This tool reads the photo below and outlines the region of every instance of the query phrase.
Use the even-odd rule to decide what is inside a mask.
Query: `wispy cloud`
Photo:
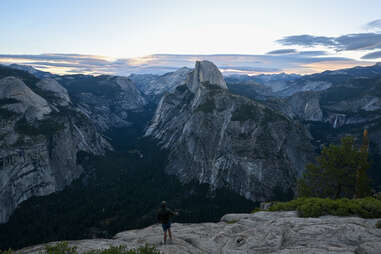
[[[275,55],[286,54],[295,53],[297,52],[296,49],[277,49],[279,50],[274,50],[266,53],[270,55]]]
[[[381,51],[377,51],[375,52],[369,53],[363,56],[362,55],[362,59],[376,59],[381,58]]]
[[[38,69],[60,74],[71,74],[75,73],[90,74],[110,74],[127,76],[132,73],[144,73],[161,74],[173,71],[184,66],[192,68],[196,60],[208,60],[214,62],[225,75],[240,73],[241,74],[276,73],[282,72],[313,73],[319,71],[323,68],[338,69],[334,67],[361,65],[370,65],[374,62],[364,61],[357,61],[353,59],[328,55],[326,51],[299,51],[292,49],[281,50],[276,50],[263,55],[242,55],[232,54],[210,55],[190,55],[158,54],[138,58],[120,59],[110,59],[101,56],[68,54],[17,55],[0,55],[0,63],[18,63],[32,66]]]
[[[294,45],[306,47],[323,46],[334,49],[338,51],[361,50],[366,50],[381,49],[381,34],[377,33],[360,33],[356,34],[349,34],[337,37],[314,36],[305,34],[306,35],[298,35],[288,36],[276,41],[281,44],[289,46]]]
[[[368,23],[364,26],[367,29],[372,29],[381,30],[381,19],[378,19],[374,20]]]
[[[379,51],[375,51],[381,49],[381,19],[371,21],[363,26],[366,30],[372,30],[374,31],[363,33],[359,33],[345,34],[337,37],[319,36],[307,34],[297,35],[292,35],[284,37],[276,41],[280,44],[284,46],[299,46],[303,47],[312,48],[319,46],[339,52],[347,51],[352,52],[356,51],[367,53],[360,59],[374,59],[381,58]],[[277,52],[276,50],[271,52]]]

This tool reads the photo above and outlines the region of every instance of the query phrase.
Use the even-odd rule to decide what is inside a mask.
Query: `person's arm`
[[[173,216],[177,216],[178,214],[178,212],[175,212],[171,210],[169,210],[172,217]]]

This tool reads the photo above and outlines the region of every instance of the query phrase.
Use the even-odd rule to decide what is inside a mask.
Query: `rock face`
[[[226,88],[226,84],[216,66],[209,62],[197,62],[194,71],[190,73],[186,84],[176,88],[175,93],[165,95],[161,100],[151,124],[145,134],[154,138],[165,148],[169,150],[169,160],[166,171],[179,177],[183,182],[196,181],[200,183],[208,183],[212,188],[227,187],[251,200],[266,200],[274,198],[279,193],[291,193],[294,187],[296,178],[304,169],[305,163],[314,155],[308,135],[303,127],[291,121],[284,115],[262,104],[243,97],[231,94]]]
[[[56,97],[56,104],[60,106],[67,106],[71,101],[68,93],[66,89],[62,86],[55,80],[51,78],[46,78],[36,83],[37,87],[45,91],[50,92],[53,97]]]
[[[65,89],[53,80],[46,80],[40,81],[36,84],[28,83],[35,91],[30,88],[20,79],[16,77],[7,77],[0,80],[0,189],[0,223],[6,222],[13,211],[21,202],[33,196],[43,196],[62,189],[69,184],[82,173],[83,169],[80,164],[81,154],[93,154],[100,155],[104,153],[106,149],[113,149],[96,130],[89,118],[77,109],[69,105],[70,101]]]
[[[319,93],[309,92],[300,92],[302,93],[297,93],[293,95],[286,99],[286,104],[290,107],[288,110],[290,115],[294,114],[298,118],[309,121],[323,121],[323,114],[322,110],[320,106],[320,98]]]
[[[31,66],[26,65],[12,64],[8,66],[12,68],[13,69],[22,70],[27,72],[35,76],[35,77],[43,79],[44,78],[50,78],[55,76],[55,75],[48,72],[41,71],[36,69]]]
[[[56,78],[68,91],[74,105],[80,108],[82,112],[86,114],[98,127],[99,131],[106,131],[112,128],[121,128],[131,125],[130,116],[132,113],[141,112],[147,104],[147,101],[143,94],[139,91],[131,80],[125,77],[109,76],[100,76],[72,75],[70,76],[64,76]]]
[[[161,95],[162,95],[166,92],[173,92],[176,86],[180,85],[184,83],[191,69],[184,67],[174,72],[167,73],[161,76],[157,75],[143,74],[133,74],[129,76],[129,79],[136,83],[137,87],[146,95],[152,99],[156,99],[154,98],[157,97],[159,101]]]
[[[27,113],[26,116],[30,119],[42,119],[44,115],[50,113],[51,109],[48,104],[46,100],[32,91],[23,81],[14,77],[7,77],[0,80],[0,100],[4,101],[3,109],[11,111],[18,114],[22,114]],[[5,103],[6,100],[14,102],[12,103]]]
[[[208,82],[209,83],[217,86],[224,89],[227,89],[227,86],[223,77],[221,73],[216,66],[212,63],[208,61],[197,61],[196,64],[195,68],[192,74],[188,76],[187,85],[191,92],[196,93],[199,89],[201,84]]]
[[[229,214],[224,216],[219,223],[182,224],[174,223],[172,227],[172,231],[174,238],[173,242],[167,245],[162,245],[162,226],[157,224],[143,229],[127,231],[115,235],[113,239],[102,239],[70,241],[69,246],[77,246],[79,253],[91,250],[104,249],[114,246],[124,245],[131,249],[148,244],[156,247],[164,254],[234,253],[238,254],[259,253],[332,253],[378,254],[381,248],[381,230],[376,228],[377,219],[365,219],[354,217],[342,217],[326,216],[318,218],[298,218],[295,212],[260,212],[253,214]],[[21,249],[17,253],[22,254],[27,253],[34,254],[45,249],[42,245]]]

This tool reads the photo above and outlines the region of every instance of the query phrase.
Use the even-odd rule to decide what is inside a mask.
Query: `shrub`
[[[9,249],[10,250],[2,251],[0,249],[0,254],[14,254],[15,252],[13,250]]]
[[[113,246],[107,249],[103,250],[98,250],[85,252],[84,254],[160,254],[162,253],[155,248],[155,247],[147,245],[145,245],[145,246],[130,250],[127,249],[126,246],[116,246],[118,247]],[[77,249],[76,247],[69,247],[67,242],[60,242],[55,245],[51,246],[47,245],[45,248],[45,252],[39,253],[42,254],[78,254]],[[0,251],[0,254],[12,254],[16,253],[12,250],[10,249],[6,251]]]
[[[286,211],[297,210],[299,217],[317,217],[325,215],[346,216],[358,216],[364,218],[381,218],[381,201],[374,198],[368,197],[369,198],[355,199],[349,199],[345,198],[334,200],[326,198],[300,198],[287,202],[279,202],[270,207],[270,211]]]
[[[255,208],[255,209],[251,211],[252,214],[263,211],[266,211],[259,208]]]
[[[84,254],[161,254],[156,248],[148,245],[145,245],[145,246],[137,248],[138,249],[127,250],[126,246],[110,247],[109,249],[94,251],[87,252]]]
[[[77,254],[76,247],[69,247],[67,242],[60,242],[53,246],[46,246],[45,249],[46,254]]]

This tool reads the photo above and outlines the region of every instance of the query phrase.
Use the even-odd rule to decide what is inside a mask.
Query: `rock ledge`
[[[72,246],[77,246],[80,253],[90,250],[107,248],[111,246],[125,245],[129,248],[134,248],[148,244],[156,246],[163,253],[179,254],[192,253],[233,253],[237,254],[250,253],[335,253],[377,254],[381,249],[381,229],[376,228],[377,219],[365,219],[354,217],[342,217],[326,216],[318,218],[298,218],[295,212],[259,212],[254,214],[230,214],[223,216],[219,223],[180,224],[174,222],[172,229],[174,236],[173,243],[166,245],[162,245],[162,230],[160,225],[156,224],[143,229],[132,230],[119,233],[112,239],[98,239],[74,241],[68,242]],[[18,251],[18,253],[37,253],[44,249],[44,245],[33,246]]]

